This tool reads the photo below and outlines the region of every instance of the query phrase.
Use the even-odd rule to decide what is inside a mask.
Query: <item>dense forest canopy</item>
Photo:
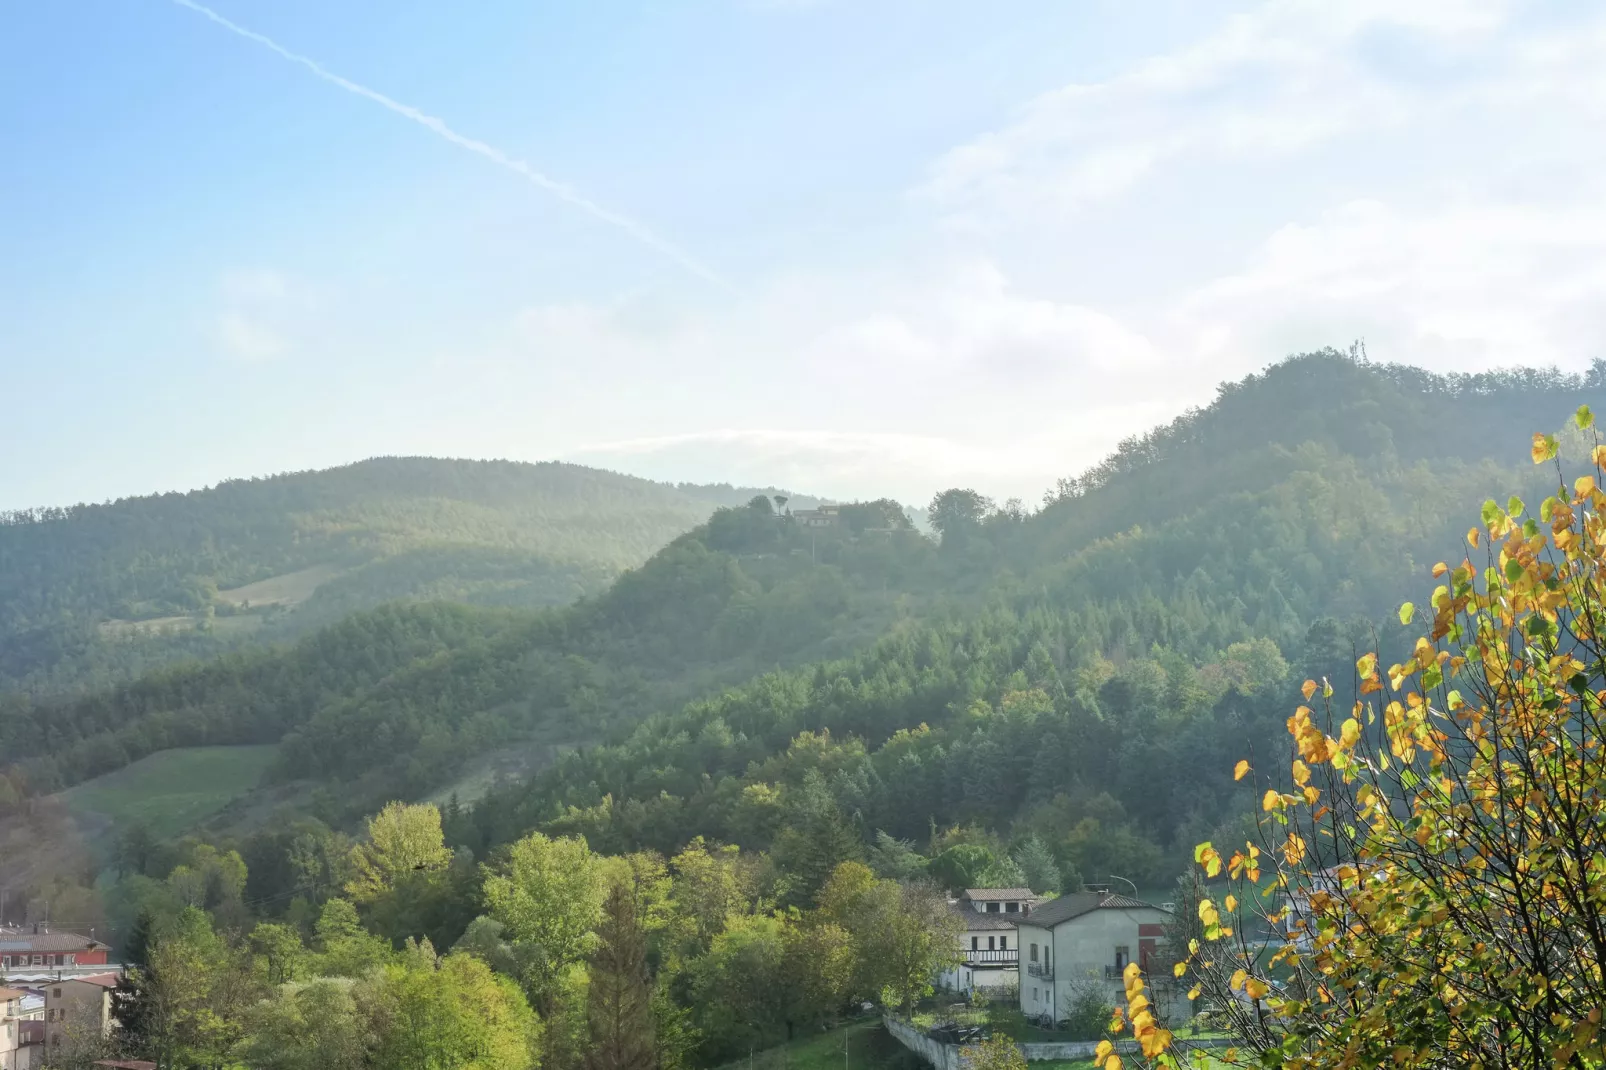
[[[561,605],[595,592],[722,506],[746,502],[756,490],[725,486],[669,485],[570,464],[491,462],[386,456],[335,469],[227,481],[205,490],[0,514],[0,687],[43,693],[88,689],[177,658],[203,656],[253,641],[283,639],[388,601],[438,600],[507,607]]]

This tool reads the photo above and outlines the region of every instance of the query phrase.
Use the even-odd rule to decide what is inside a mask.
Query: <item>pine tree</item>
[[[123,942],[121,959],[125,965],[144,968],[148,966],[150,946],[155,934],[155,917],[149,908],[141,908],[127,937]]]
[[[611,887],[597,932],[601,944],[591,958],[587,1015],[591,1045],[586,1057],[586,1070],[658,1070],[657,1046],[654,1033],[653,993],[647,965],[645,936],[637,920],[634,896],[622,882]]]

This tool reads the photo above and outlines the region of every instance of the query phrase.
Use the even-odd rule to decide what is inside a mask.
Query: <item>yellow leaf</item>
[[[1479,545],[1481,536],[1478,529],[1475,527],[1469,529],[1466,538],[1469,545],[1476,549]]]
[[[1318,688],[1317,683],[1311,679],[1307,679],[1303,684],[1301,689],[1304,698],[1309,701]]]
[[[1553,459],[1557,456],[1558,447],[1557,440],[1552,436],[1539,433],[1534,433],[1531,454],[1534,464],[1540,464]]]
[[[1101,1061],[1110,1055],[1113,1051],[1113,1044],[1107,1039],[1099,1042],[1095,1050],[1094,1055],[1095,1059]]]
[[[1593,476],[1585,475],[1578,478],[1575,482],[1575,493],[1579,496],[1584,496],[1592,493],[1595,489],[1595,481]]]
[[[1268,790],[1263,797],[1262,805],[1264,811],[1269,812],[1275,810],[1280,806],[1281,802],[1279,795],[1275,790]]]
[[[1173,971],[1174,977],[1179,979],[1184,976],[1187,970],[1187,966],[1185,962],[1179,962],[1173,965]]]
[[[1292,776],[1296,784],[1302,786],[1306,784],[1309,780],[1311,775],[1309,767],[1303,760],[1295,759],[1291,765]]]
[[[1250,763],[1246,760],[1239,760],[1236,764],[1234,772],[1234,780],[1241,780],[1250,770]]]
[[[1202,899],[1198,905],[1198,913],[1201,921],[1207,925],[1214,925],[1219,923],[1219,914],[1214,904],[1209,899]]]
[[[1341,728],[1340,742],[1345,748],[1353,748],[1359,740],[1361,732],[1361,726],[1355,718],[1347,718]]]
[[[1224,904],[1229,913],[1236,912],[1238,906],[1238,902],[1233,894],[1228,894],[1224,900]]]
[[[1447,564],[1441,561],[1434,565],[1432,572],[1433,577],[1437,578],[1448,573],[1449,569]]]
[[[1245,989],[1246,993],[1253,999],[1260,999],[1266,996],[1269,991],[1269,985],[1259,979],[1251,978],[1246,981]]]
[[[1606,444],[1596,445],[1592,451],[1592,462],[1598,467],[1606,467]]]
[[[1234,972],[1230,979],[1229,984],[1230,989],[1234,990],[1238,990],[1242,989],[1248,978],[1247,971],[1240,968]]]
[[[1364,680],[1371,680],[1376,675],[1377,660],[1375,654],[1368,653],[1358,659],[1356,665],[1359,676]]]

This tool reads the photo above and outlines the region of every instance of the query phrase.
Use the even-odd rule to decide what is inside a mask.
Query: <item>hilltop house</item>
[[[959,899],[950,901],[950,908],[960,919],[964,927],[959,939],[963,961],[938,977],[940,986],[950,991],[966,994],[977,992],[999,996],[1013,990],[1018,983],[1019,947],[1015,925],[1040,901],[1028,888],[993,888],[989,889],[967,889]]]
[[[1017,947],[1025,968],[1020,974],[1019,1007],[1030,1018],[1064,1019],[1069,1004],[1087,985],[1102,987],[1109,1003],[1122,1003],[1122,973],[1129,962],[1137,962],[1153,978],[1150,960],[1155,958],[1170,914],[1164,909],[1132,898],[1100,890],[1071,893],[1038,905],[1018,921]]]
[[[803,528],[823,528],[835,526],[840,520],[840,504],[821,501],[816,509],[808,510],[798,510],[790,513],[791,519]]]

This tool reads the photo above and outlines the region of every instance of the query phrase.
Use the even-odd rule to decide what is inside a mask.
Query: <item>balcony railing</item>
[[[1029,962],[1027,968],[1028,974],[1032,977],[1045,981],[1054,981],[1054,974],[1051,965],[1039,962]]]
[[[1019,965],[1019,949],[968,949],[963,951],[965,965],[972,967],[1013,968]]]

